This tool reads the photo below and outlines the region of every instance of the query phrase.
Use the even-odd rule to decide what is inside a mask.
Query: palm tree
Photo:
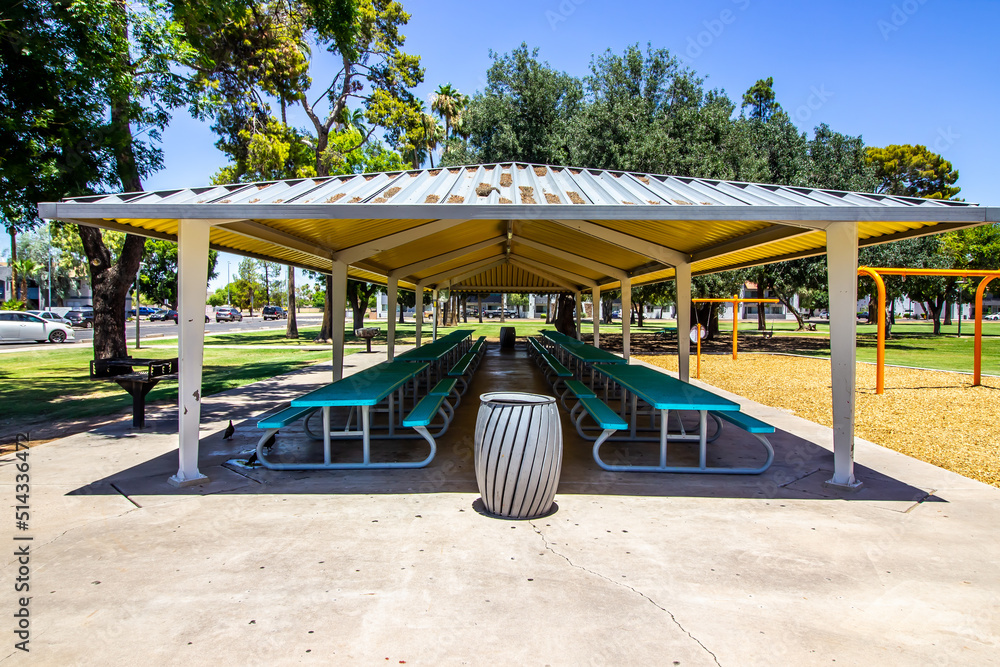
[[[365,115],[363,110],[359,108],[353,110],[345,108],[341,118],[341,126],[346,129],[355,129],[363,138],[367,131],[366,120]]]
[[[29,258],[23,258],[11,262],[21,280],[21,297],[26,305],[28,302],[28,279],[33,278],[35,273],[39,271],[42,267]]]
[[[446,137],[446,130],[443,130],[435,117],[429,114],[423,113],[422,115],[423,143],[430,160],[430,165],[432,169],[434,168],[433,157],[433,152]]]
[[[468,98],[448,83],[439,86],[433,98],[431,108],[445,121],[445,143],[452,136],[459,123],[462,112],[467,106]]]

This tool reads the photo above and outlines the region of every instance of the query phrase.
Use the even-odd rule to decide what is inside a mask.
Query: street
[[[251,318],[245,315],[241,322],[223,322],[217,323],[213,320],[205,324],[205,330],[210,334],[232,333],[264,330],[285,329],[288,320],[271,320],[264,322],[258,314]],[[0,353],[14,352],[20,350],[42,349],[46,350],[73,345],[91,345],[93,340],[93,328],[83,329],[74,329],[75,339],[59,345],[48,343],[0,343]],[[150,322],[142,319],[139,326],[141,340],[169,339],[177,337],[177,325],[171,321],[163,322]],[[322,319],[322,313],[299,313],[297,317],[298,327],[318,326]],[[127,322],[126,333],[127,338],[134,346],[135,334],[135,322]]]

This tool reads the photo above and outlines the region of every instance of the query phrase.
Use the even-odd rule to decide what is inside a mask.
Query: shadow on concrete
[[[145,496],[205,495],[218,493],[263,494],[365,494],[478,493],[473,464],[473,435],[481,392],[504,390],[551,393],[540,371],[526,359],[523,350],[500,350],[493,345],[462,400],[448,433],[438,441],[438,455],[427,468],[410,470],[274,471],[259,467],[249,468],[241,463],[254,451],[259,434],[255,417],[234,421],[238,431],[231,441],[222,440],[222,430],[203,430],[200,468],[211,480],[207,484],[178,490],[166,482],[177,469],[177,450],[146,460],[72,491],[70,495],[121,494],[141,505]],[[864,501],[886,503],[888,508],[904,511],[918,503],[942,500],[922,489],[865,466],[856,465],[856,476],[866,484],[862,490],[852,493],[823,486],[832,475],[832,452],[787,431],[778,431],[770,439],[776,453],[773,465],[761,475],[743,475],[607,472],[598,467],[591,456],[591,443],[580,439],[563,409],[564,457],[559,494],[750,499],[796,499]],[[763,450],[754,438],[731,427],[709,449],[709,465],[752,466],[763,460]],[[300,423],[279,433],[271,460],[322,460],[322,445],[307,438]],[[426,443],[419,439],[372,442],[372,460],[418,460],[426,456]],[[603,447],[604,460],[642,464],[656,461],[658,444],[626,442]],[[274,407],[304,392],[301,387],[284,390],[279,382],[270,381],[250,390],[249,404],[260,415],[260,406]],[[176,421],[166,416],[148,421],[149,426],[140,433],[118,433],[115,438],[141,438],[144,433],[176,434]],[[680,465],[697,463],[697,444],[670,444],[670,463]],[[337,444],[335,460],[358,461],[361,455],[360,441]],[[224,419],[225,413],[217,406],[214,419]]]

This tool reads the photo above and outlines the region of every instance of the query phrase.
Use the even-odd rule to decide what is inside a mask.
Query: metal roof
[[[217,220],[209,236],[213,248],[328,272],[333,259],[348,262],[353,277],[382,283],[391,272],[406,286],[455,284],[471,291],[554,291],[616,286],[625,275],[637,284],[671,278],[675,263],[690,262],[694,273],[707,273],[825,252],[825,227],[833,221],[859,221],[859,243],[870,244],[986,223],[1000,221],[1000,209],[958,202],[795,187],[519,163],[504,163],[458,167],[80,197],[39,205],[40,216],[174,240],[181,219]]]

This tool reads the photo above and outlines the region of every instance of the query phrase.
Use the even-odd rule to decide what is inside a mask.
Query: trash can
[[[561,425],[555,397],[517,392],[490,392],[482,395],[476,426],[474,460],[478,486],[485,508],[489,513],[506,518],[527,519],[544,516],[552,506],[560,477],[563,448]]]
[[[515,348],[516,332],[514,327],[505,327],[500,327],[500,332],[499,336],[501,348],[511,349]]]

